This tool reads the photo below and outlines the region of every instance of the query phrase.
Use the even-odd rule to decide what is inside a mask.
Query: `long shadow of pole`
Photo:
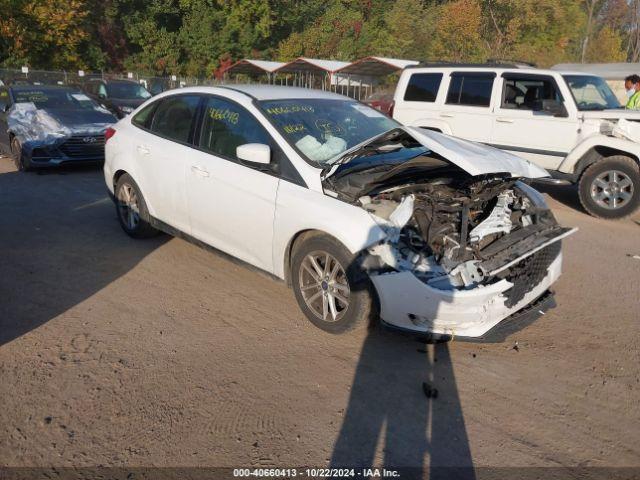
[[[401,471],[403,478],[454,478],[475,479],[471,454],[448,344],[429,345],[422,353],[417,351],[418,344],[408,338],[373,330],[365,339],[356,372],[344,420],[331,459],[332,467],[384,467]],[[382,466],[375,455],[379,447],[382,452]]]

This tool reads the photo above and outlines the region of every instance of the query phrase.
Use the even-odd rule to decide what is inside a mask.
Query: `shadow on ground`
[[[550,184],[534,183],[533,187],[539,191],[547,194],[554,199],[562,204],[579,212],[588,215],[588,214],[581,205],[578,194],[578,189],[577,185],[554,185]]]
[[[114,207],[107,194],[101,170],[94,168],[68,168],[38,172],[7,172],[0,175],[0,293],[0,346],[41,325],[91,296],[130,270],[147,255],[168,239],[162,236],[148,241],[135,241],[124,234],[118,224]]]
[[[372,331],[365,340],[357,368],[344,420],[330,461],[333,467],[369,467],[380,464],[375,458],[376,449],[381,448],[383,457],[382,466],[400,470],[405,478],[423,478],[426,472],[431,479],[458,478],[475,479],[470,448],[448,344],[444,343],[424,346],[410,338],[400,337],[393,333]]]

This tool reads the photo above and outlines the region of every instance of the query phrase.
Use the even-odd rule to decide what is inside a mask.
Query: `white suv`
[[[630,129],[640,130],[640,125],[629,121],[640,121],[640,112],[624,110],[604,80],[590,74],[563,72],[510,65],[458,65],[447,64],[412,67],[403,71],[395,93],[393,118],[406,125],[420,127],[491,145],[512,152],[549,170],[554,178],[578,184],[580,200],[585,209],[594,216],[617,219],[631,214],[640,204],[640,145],[636,136],[625,135]],[[618,122],[628,127],[624,129],[615,128]]]

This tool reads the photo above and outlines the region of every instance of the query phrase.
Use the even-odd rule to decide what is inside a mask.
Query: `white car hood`
[[[538,178],[551,176],[546,170],[530,162],[510,153],[478,143],[464,140],[425,129],[413,127],[404,127],[402,128],[423,145],[465,171],[471,175],[475,176],[492,173],[508,173],[515,177]]]
[[[624,119],[631,120],[640,121],[640,111],[635,110],[623,109],[606,109],[608,110],[590,111],[579,112],[586,119],[590,119],[613,120]]]

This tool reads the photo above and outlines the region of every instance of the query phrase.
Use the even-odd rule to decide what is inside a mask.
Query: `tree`
[[[482,61],[486,53],[480,33],[482,14],[481,6],[478,0],[455,0],[442,5],[436,21],[432,46],[432,55],[434,59],[456,61]]]

